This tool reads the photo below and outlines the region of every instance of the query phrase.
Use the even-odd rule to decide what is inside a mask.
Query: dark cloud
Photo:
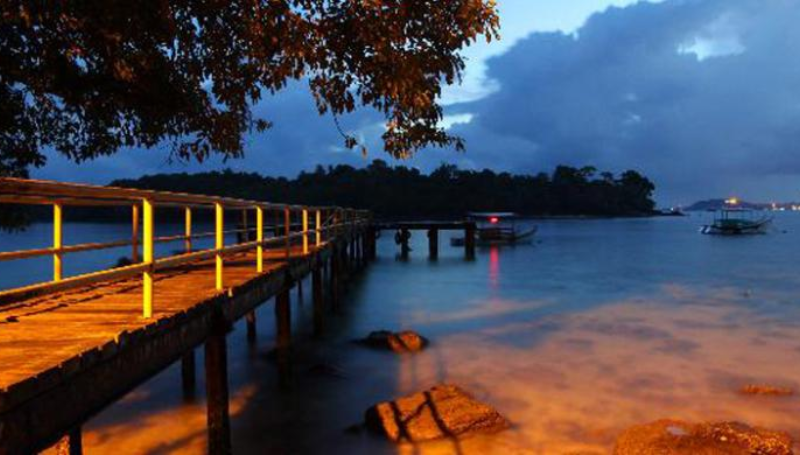
[[[574,36],[557,33],[533,34],[489,63],[489,76],[499,82],[501,90],[477,102],[454,107],[454,111],[474,113],[474,121],[455,130],[467,137],[469,152],[479,164],[490,162],[513,169],[536,170],[562,163],[581,165],[589,163],[612,169],[637,168],[654,177],[660,187],[659,198],[666,202],[689,201],[694,198],[734,193],[757,199],[798,199],[796,179],[800,171],[800,51],[800,2],[777,0],[673,0],[658,4],[643,3],[594,15]]]

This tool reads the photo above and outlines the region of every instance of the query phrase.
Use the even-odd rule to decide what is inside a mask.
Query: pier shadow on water
[[[797,252],[791,249],[750,267],[732,258],[754,258],[741,248],[684,234],[688,221],[653,220],[604,225],[603,238],[587,224],[545,223],[541,228],[542,243],[526,248],[480,251],[476,262],[461,261],[459,251],[442,247],[439,262],[427,262],[422,235],[415,235],[414,253],[408,262],[396,263],[391,243],[382,238],[379,260],[352,284],[340,314],[327,319],[328,332],[324,340],[313,340],[309,285],[302,306],[293,291],[294,340],[291,390],[280,390],[276,364],[267,353],[274,344],[274,321],[271,301],[258,311],[258,348],[248,348],[243,322],[229,336],[232,436],[235,453],[326,453],[403,454],[610,453],[617,435],[630,426],[665,418],[693,421],[736,421],[788,432],[800,440],[800,397],[746,396],[738,390],[747,384],[763,384],[800,389],[800,312],[795,296],[800,288],[800,270],[788,261]],[[205,403],[184,403],[180,391],[180,367],[176,364],[97,416],[85,427],[84,442],[88,453],[205,453]],[[352,426],[362,422],[365,409],[376,402],[423,390],[442,382],[456,383],[507,416],[514,426],[499,435],[395,446]],[[418,355],[399,355],[360,348],[350,340],[383,329],[411,328],[432,339],[431,347]],[[202,369],[198,368],[198,397],[203,397]],[[762,241],[753,251],[770,247]]]

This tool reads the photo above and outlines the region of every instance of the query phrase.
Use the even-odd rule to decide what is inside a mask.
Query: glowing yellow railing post
[[[184,234],[185,238],[184,243],[185,247],[185,251],[188,253],[192,251],[192,209],[189,207],[185,207],[185,232]]]
[[[257,272],[262,274],[263,270],[263,243],[264,239],[263,212],[263,208],[259,206],[260,207],[256,207],[256,239],[258,243],[257,248]]]
[[[140,221],[139,206],[136,204],[132,204],[132,236],[131,240],[132,244],[132,263],[139,263],[139,237],[140,233],[139,229]]]
[[[219,203],[215,203],[215,237],[216,259],[216,290],[220,291],[223,290],[223,261],[222,250],[224,247],[224,211],[223,206]]]
[[[286,258],[290,258],[291,238],[290,240],[291,222],[291,212],[289,207],[286,207],[284,211],[284,221],[285,229],[284,227],[285,241],[285,252]]]
[[[315,223],[315,243],[318,248],[322,242],[321,238],[322,232],[321,233],[322,223],[321,219],[322,215],[320,210],[316,210]]]
[[[63,277],[62,260],[62,254],[61,250],[63,246],[63,227],[62,206],[59,204],[54,204],[53,207],[53,270],[53,281],[61,281]]]
[[[153,310],[154,258],[154,209],[153,202],[148,199],[143,199],[143,260],[145,264],[148,264],[148,268],[143,272],[143,318],[151,318],[153,314]]]
[[[309,240],[308,236],[309,224],[308,210],[304,209],[302,211],[302,223],[303,237],[302,235],[303,243],[303,254],[308,254],[309,250]]]

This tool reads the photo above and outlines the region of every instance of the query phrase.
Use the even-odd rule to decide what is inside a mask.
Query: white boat
[[[518,230],[516,220],[520,218],[517,214],[509,212],[475,212],[468,214],[467,221],[472,221],[476,223],[477,229],[476,244],[479,246],[512,245],[530,243],[538,228],[535,226],[523,231]],[[464,237],[451,238],[451,245],[456,246],[464,246],[465,242]]]

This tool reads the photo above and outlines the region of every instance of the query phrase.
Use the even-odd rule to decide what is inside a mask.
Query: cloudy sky
[[[467,139],[467,153],[446,150],[425,150],[407,163],[427,171],[446,161],[467,168],[489,168],[519,172],[550,171],[556,164],[591,165],[614,171],[636,168],[653,179],[658,186],[657,199],[664,205],[686,203],[703,198],[735,195],[752,200],[800,200],[800,108],[800,0],[671,0],[653,1],[617,0],[499,0],[503,39],[490,45],[477,45],[465,51],[469,61],[464,83],[445,92],[447,128]],[[102,183],[118,177],[133,177],[146,173],[199,170],[226,167],[275,175],[291,175],[319,164],[366,164],[374,158],[387,158],[380,149],[381,121],[372,112],[362,111],[342,119],[342,127],[358,135],[371,149],[367,157],[341,147],[342,141],[330,117],[319,117],[304,84],[298,83],[257,107],[258,112],[276,123],[270,132],[248,138],[247,156],[244,160],[185,165],[167,162],[165,150],[133,150],[77,167],[54,155],[36,177]]]

